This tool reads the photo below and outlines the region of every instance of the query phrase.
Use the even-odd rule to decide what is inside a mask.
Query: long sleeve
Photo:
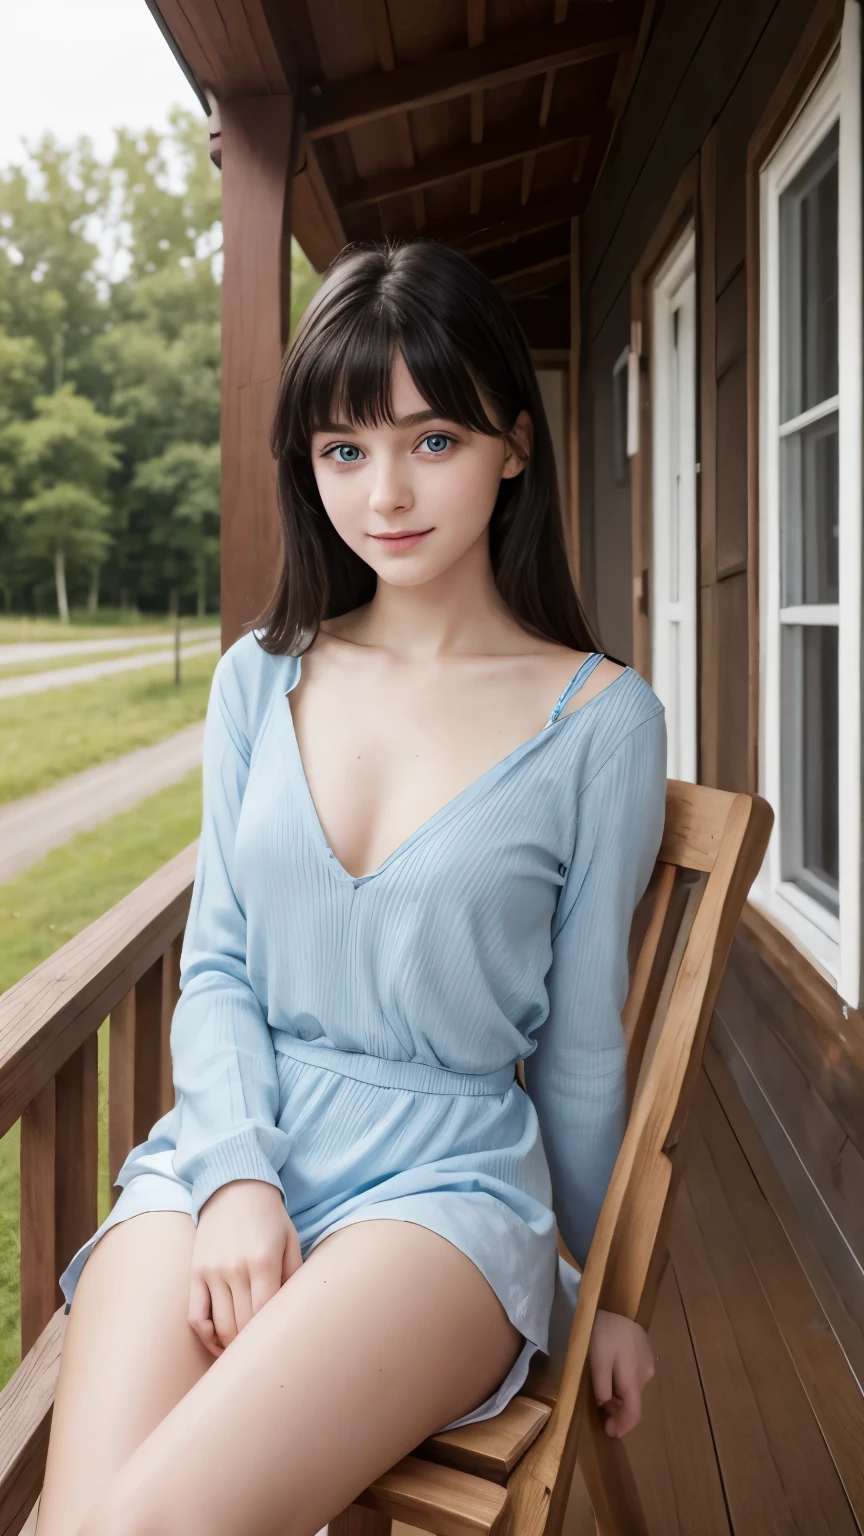
[[[576,841],[552,925],[552,964],[546,978],[550,1012],[538,1032],[536,1050],[525,1059],[525,1084],[537,1111],[553,1189],[553,1200],[559,1231],[572,1257],[583,1267],[626,1126],[626,1048],[621,1016],[628,989],[627,945],[634,910],[648,883],[661,842],[665,815],[666,739],[665,717],[661,710],[631,730],[582,789],[578,800]]]
[[[178,1127],[174,1171],[191,1184],[195,1221],[207,1198],[225,1183],[240,1179],[258,1179],[272,1184],[284,1194],[278,1172],[288,1153],[288,1137],[277,1127],[279,1088],[275,1054],[269,1027],[248,975],[246,961],[246,916],[236,888],[235,841],[250,757],[243,688],[230,650],[219,662],[214,677],[206,718],[203,761],[203,821],[191,906],[181,954],[180,997],[172,1020],[171,1043]]]

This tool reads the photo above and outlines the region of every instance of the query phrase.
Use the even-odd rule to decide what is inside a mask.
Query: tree
[[[37,345],[42,364],[41,386],[45,392],[59,386],[66,378],[74,379],[95,335],[104,323],[104,298],[100,292],[99,249],[91,235],[109,216],[111,192],[109,169],[95,158],[91,141],[84,136],[71,148],[61,147],[50,133],[28,148],[24,164],[0,171],[0,323],[10,336],[28,337]]]
[[[39,603],[43,591],[69,584],[66,604],[80,603],[89,582],[89,604],[96,603],[99,568],[103,568],[107,602],[124,602],[130,593],[139,607],[165,610],[173,586],[204,605],[218,592],[217,524],[220,391],[221,181],[209,158],[207,127],[199,114],[177,108],[166,133],[119,130],[111,159],[98,161],[88,138],[63,147],[49,135],[26,147],[21,165],[0,170],[0,597],[8,607]],[[108,437],[115,456],[106,471],[43,474],[36,445],[45,435],[46,398],[61,399],[64,382],[71,385],[77,402],[88,401],[94,418],[114,423]],[[295,240],[291,250],[291,335],[320,281]],[[88,494],[68,501],[64,541],[49,547],[64,485]]]
[[[220,451],[217,443],[206,446],[192,443],[174,444],[159,457],[138,466],[133,482],[133,494],[155,525],[154,539],[169,558],[176,587],[191,575],[194,581],[198,616],[206,613],[209,572],[219,563]]]
[[[12,519],[20,525],[23,544],[38,559],[49,559],[53,564],[58,610],[61,619],[68,623],[67,562],[74,558],[89,570],[92,589],[111,542],[106,527],[111,508],[106,494],[108,480],[119,459],[110,439],[117,423],[96,411],[91,402],[77,395],[68,383],[50,395],[37,397],[33,419],[8,425],[3,435],[6,462],[12,461],[18,496],[8,504]]]

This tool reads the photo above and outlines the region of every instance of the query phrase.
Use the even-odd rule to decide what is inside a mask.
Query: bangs
[[[431,316],[395,315],[383,295],[346,313],[344,306],[323,324],[314,325],[314,345],[296,348],[292,396],[301,408],[292,411],[292,448],[305,452],[313,434],[341,423],[354,427],[396,426],[391,395],[393,364],[400,351],[414,383],[429,408],[442,418],[487,435],[500,435],[501,429],[486,415],[473,374],[444,326]],[[495,391],[480,381],[488,398],[495,400]]]
[[[507,438],[523,411],[533,426],[531,449],[517,474],[500,478],[488,524],[488,551],[497,590],[523,631],[581,650],[599,650],[572,580],[553,443],[527,337],[495,284],[465,255],[439,241],[383,241],[351,243],[338,253],[303,313],[282,362],[271,434],[283,547],[277,586],[259,622],[264,629],[257,642],[272,655],[301,655],[324,620],[352,613],[373,601],[379,584],[375,570],[339,533],[322,500],[311,451],[313,433],[397,426],[392,395],[394,362],[401,356],[421,401],[441,422],[489,437]],[[263,531],[270,506],[256,484],[256,517]]]

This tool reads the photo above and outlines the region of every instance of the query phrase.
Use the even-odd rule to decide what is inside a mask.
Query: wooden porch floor
[[[803,1233],[797,1215],[722,1057],[709,1041],[683,1149],[686,1169],[676,1208],[667,1267],[650,1331],[658,1369],[645,1397],[643,1422],[625,1440],[652,1536],[853,1536],[864,1529],[864,1399],[830,1322],[857,1349],[861,1339]],[[564,1536],[594,1536],[594,1522],[577,1474],[568,1510]]]

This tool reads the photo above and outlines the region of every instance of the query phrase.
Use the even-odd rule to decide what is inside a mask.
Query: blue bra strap
[[[604,657],[604,652],[592,652],[580,666],[559,698],[547,722],[547,726],[554,722],[569,699],[580,687],[594,669]]]

